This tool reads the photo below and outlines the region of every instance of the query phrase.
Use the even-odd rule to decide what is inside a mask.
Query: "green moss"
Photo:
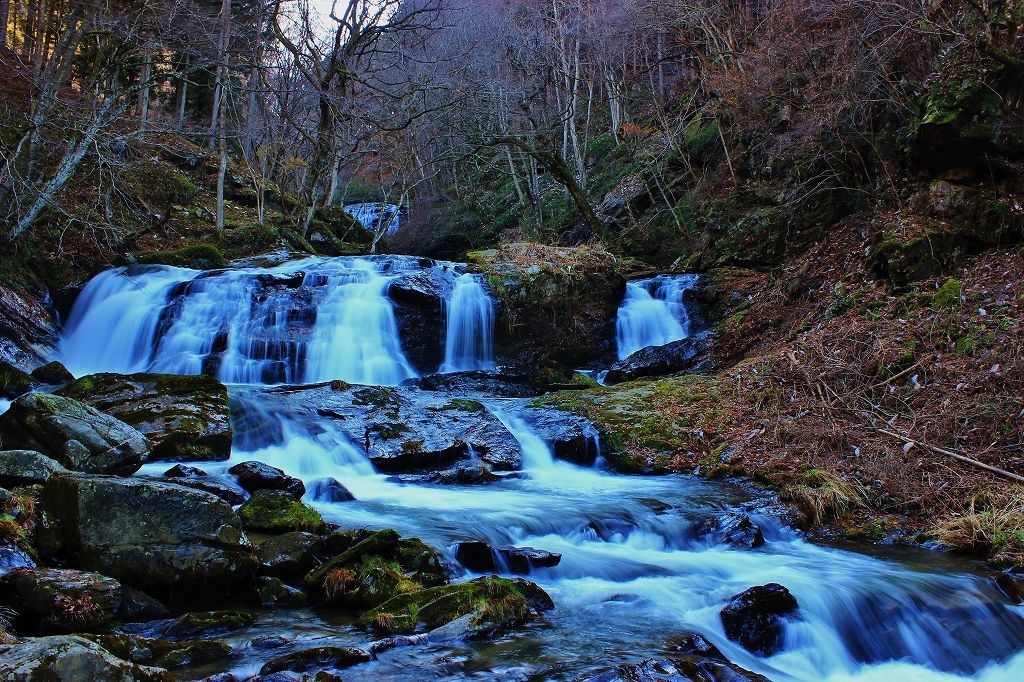
[[[932,297],[931,304],[931,308],[936,311],[951,309],[960,305],[963,295],[963,286],[959,280],[952,278],[948,278]]]
[[[486,410],[485,406],[478,401],[460,398],[456,398],[437,409],[444,411],[453,410],[472,412],[481,412]]]
[[[368,387],[353,391],[353,397],[352,404],[358,406],[372,406],[380,408],[395,408],[401,406],[401,402],[396,391],[386,387]]]
[[[198,269],[212,269],[224,267],[229,263],[219,248],[215,245],[207,243],[198,243],[174,251],[142,253],[138,257],[138,262],[152,264],[159,264]]]
[[[371,427],[379,436],[385,439],[396,439],[411,431],[410,427],[403,423],[388,422],[390,423],[375,424]]]
[[[326,527],[320,513],[284,492],[259,490],[237,510],[244,526],[247,529],[269,532],[284,532],[300,530],[319,531]]]
[[[255,622],[255,618],[251,613],[239,611],[211,611],[207,612],[189,612],[175,620],[167,629],[168,634],[180,637],[192,637],[204,635],[217,631],[224,631],[235,630],[250,626]]]

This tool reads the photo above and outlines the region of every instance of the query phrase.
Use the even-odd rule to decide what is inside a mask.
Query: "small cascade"
[[[446,332],[445,355],[440,371],[447,372],[492,369],[495,365],[493,353],[493,337],[495,317],[493,301],[477,275],[466,273],[457,279],[451,295],[445,306]]]
[[[0,414],[5,413],[10,407],[12,401],[5,399],[0,399]]]
[[[401,227],[401,208],[393,204],[376,202],[374,203],[358,203],[345,205],[343,209],[364,227],[368,231],[376,233],[382,224],[388,224],[384,235],[393,236]]]
[[[685,294],[695,286],[698,277],[694,275],[661,275],[656,277],[627,283],[626,293],[617,314],[616,335],[618,360],[623,360],[641,348],[662,345],[685,338],[689,335],[690,319],[684,299]]]
[[[499,406],[491,404],[487,406],[489,410],[505,427],[513,436],[519,444],[522,457],[522,469],[533,474],[553,469],[557,464],[552,450],[548,444],[520,417]]]

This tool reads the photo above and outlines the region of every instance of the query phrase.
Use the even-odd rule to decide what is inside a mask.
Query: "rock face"
[[[538,396],[543,392],[535,385],[535,378],[523,372],[505,367],[499,367],[491,370],[478,370],[439,374],[433,374],[404,381],[401,386],[415,387],[427,391],[445,392],[467,398],[497,397],[502,398],[524,398]]]
[[[545,568],[557,566],[561,560],[561,554],[527,547],[500,546],[493,548],[484,542],[476,541],[458,542],[455,558],[467,568],[475,572],[487,572],[505,570],[513,573],[528,574],[535,568]]]
[[[644,377],[659,376],[686,371],[695,374],[706,374],[714,370],[710,355],[712,343],[710,336],[706,334],[700,334],[659,346],[645,347],[633,353],[626,358],[613,364],[605,377],[606,384],[615,384]]]
[[[14,399],[35,388],[38,384],[36,380],[27,373],[0,359],[0,398],[10,399]]]
[[[600,437],[595,427],[583,417],[555,409],[528,408],[520,412],[523,418],[540,438],[549,444],[555,457],[586,466],[592,465],[597,457],[600,446]]]
[[[67,468],[88,473],[129,475],[137,471],[150,455],[149,443],[142,433],[125,423],[90,406],[70,398],[47,394],[33,393],[17,399],[7,412],[0,416],[0,436],[7,448],[34,450],[54,459]]]
[[[237,477],[240,486],[251,493],[261,490],[269,490],[282,491],[297,499],[302,497],[305,493],[305,487],[301,480],[287,475],[283,470],[257,461],[248,461],[233,466],[227,471]]]
[[[81,401],[115,416],[142,432],[152,445],[151,460],[181,461],[222,460],[229,458],[232,438],[227,390],[223,384],[211,377],[152,374],[98,374],[84,377],[61,389],[58,393]]]
[[[443,360],[445,337],[444,312],[446,303],[454,287],[455,275],[449,270],[432,268],[403,275],[391,283],[388,293],[393,302],[395,314],[403,349],[408,359],[421,374],[435,371]]]
[[[59,337],[59,333],[53,313],[43,303],[43,297],[21,289],[13,289],[0,282],[0,360],[16,366],[31,368],[42,364],[54,356]]]
[[[753,587],[733,597],[719,614],[726,633],[730,640],[736,641],[749,650],[764,656],[769,656],[778,650],[782,633],[782,625],[781,618],[797,610],[799,603],[785,587],[776,583],[770,583],[765,585]]]
[[[59,544],[70,565],[99,571],[158,596],[176,593],[192,598],[247,582],[255,574],[257,563],[254,552],[241,528],[240,518],[227,503],[211,494],[173,484],[135,479],[57,474],[48,481],[41,496],[41,508],[56,524]]]
[[[29,450],[12,450],[10,451],[0,451],[0,486],[10,488],[44,483],[55,473],[67,472],[67,470],[56,461],[37,452]]]
[[[20,548],[13,545],[4,545],[0,547],[0,576],[4,576],[11,571],[19,569],[30,568],[35,568],[36,565],[31,556],[26,552]]]
[[[120,604],[122,588],[118,581],[96,573],[63,569],[36,568],[12,570],[0,579],[0,590],[7,605],[19,614],[21,627],[26,631],[57,634],[88,631],[103,627],[113,619]]]
[[[532,366],[554,362],[577,367],[608,352],[614,335],[615,318],[626,284],[615,258],[607,252],[584,247],[562,248],[525,243],[503,244],[499,249],[469,253],[470,262],[486,275],[489,284],[502,306],[501,321],[496,331],[498,345]]]
[[[261,564],[259,571],[262,575],[280,578],[287,581],[295,581],[300,579],[313,568],[316,561],[313,549],[321,539],[312,533],[296,531],[269,538],[257,546],[257,556]]]
[[[173,678],[165,670],[142,666],[118,658],[98,644],[83,637],[73,636],[52,636],[34,639],[11,645],[0,645],[0,679],[16,681],[79,682],[83,680],[102,680],[106,682],[172,682]]]
[[[63,364],[58,361],[52,361],[33,370],[31,374],[32,378],[44,384],[54,385],[66,383],[74,381],[74,377],[68,369]]]

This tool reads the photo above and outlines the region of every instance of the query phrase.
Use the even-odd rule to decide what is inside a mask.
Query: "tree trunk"
[[[7,35],[8,31],[8,26],[10,15],[10,0],[0,0],[0,49],[8,47]]]
[[[138,96],[137,109],[139,117],[139,129],[140,135],[144,136],[147,131],[150,105],[150,95],[151,89],[150,82],[152,77],[153,61],[152,55],[147,49],[142,67],[140,75],[140,84]]]
[[[231,20],[231,0],[222,0],[220,16],[221,26],[218,49],[218,61],[215,78],[214,96],[209,135],[209,147],[213,149],[218,134],[220,117],[224,110],[223,101],[225,97],[225,90],[228,73],[227,59],[230,42]]]
[[[226,120],[227,119],[226,104],[227,99],[225,91],[228,69],[228,47],[230,39],[231,25],[231,0],[222,0],[221,17],[220,61],[218,68],[217,89],[219,93],[217,110],[215,114],[217,136],[220,158],[217,186],[216,221],[216,229],[221,235],[225,227],[225,185],[228,163]]]

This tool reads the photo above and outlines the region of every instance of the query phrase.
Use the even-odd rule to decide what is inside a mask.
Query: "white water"
[[[493,301],[477,275],[467,273],[460,276],[445,307],[446,333],[445,357],[439,372],[452,372],[491,369],[495,367],[493,347],[493,338],[495,318]]]
[[[5,413],[10,407],[12,401],[5,399],[0,399],[0,414]]]
[[[685,338],[689,335],[690,320],[684,299],[685,292],[692,289],[697,280],[693,275],[663,276],[628,282],[626,292],[617,314],[616,327],[617,354],[620,361],[642,348],[662,345]]]
[[[986,576],[954,558],[912,550],[874,549],[863,554],[811,544],[770,517],[749,512],[765,532],[767,543],[756,550],[733,549],[699,533],[701,522],[740,506],[748,496],[732,484],[678,476],[656,477],[619,476],[558,461],[520,413],[524,401],[488,399],[485,404],[521,445],[523,472],[486,486],[402,484],[376,472],[359,445],[351,442],[298,396],[289,403],[287,389],[268,402],[264,387],[231,385],[235,444],[230,461],[197,464],[216,476],[235,463],[255,458],[308,481],[336,477],[356,496],[355,503],[313,502],[327,518],[346,527],[392,528],[437,546],[454,562],[454,542],[470,538],[562,553],[561,564],[530,575],[555,599],[548,626],[492,644],[447,643],[430,648],[410,647],[382,653],[379,661],[345,671],[350,680],[485,678],[517,670],[510,678],[571,679],[588,668],[657,656],[670,636],[693,629],[705,634],[735,663],[778,680],[976,680],[986,682],[1024,678],[1024,608],[1007,605]],[[165,363],[194,368],[214,330],[228,329],[229,341],[219,363],[221,375],[252,377],[262,361],[230,334],[275,339],[288,354],[271,360],[301,378],[398,378],[402,373],[393,316],[382,305],[388,279],[401,262],[363,259],[312,259],[273,270],[275,276],[305,272],[302,288],[262,287],[252,278],[267,271],[240,271],[204,276],[189,270],[154,268],[131,274],[105,273],[88,285],[73,313],[62,349],[72,371],[131,371]],[[766,582],[781,582],[800,602],[799,618],[785,624],[783,651],[762,659],[726,639],[717,614],[733,594]],[[269,617],[265,632],[296,637],[297,645],[366,644],[367,633],[306,613]],[[315,323],[278,326],[276,318],[303,302],[316,310]],[[273,653],[247,648],[238,671],[253,672]],[[429,667],[440,658],[473,662],[468,668]],[[226,637],[241,648],[255,632],[247,630]],[[673,506],[668,513],[655,513],[651,498]],[[143,473],[157,475],[170,465],[148,464]],[[262,298],[246,303],[246,290]],[[175,328],[188,318],[195,328]],[[189,295],[170,296],[184,285]],[[161,344],[174,338],[173,352]],[[158,333],[160,318],[170,325]]]
[[[359,203],[343,206],[344,210],[361,224],[368,231],[376,233],[383,221],[387,221],[386,236],[393,236],[401,228],[401,216],[400,209],[397,205],[385,203]]]

